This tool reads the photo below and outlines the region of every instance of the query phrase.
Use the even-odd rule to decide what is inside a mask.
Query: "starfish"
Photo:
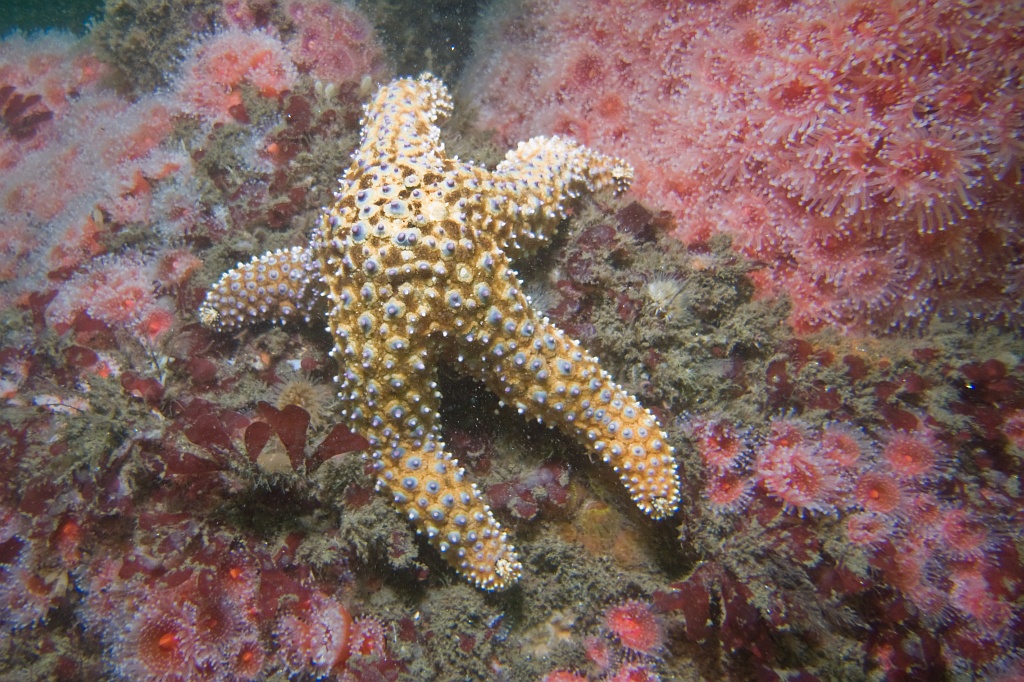
[[[564,430],[615,470],[640,509],[655,519],[666,518],[678,508],[679,485],[673,451],[653,414],[614,381],[593,356],[531,306],[511,261],[532,252],[550,239],[574,197],[610,186],[624,191],[633,177],[630,165],[559,137],[539,137],[519,144],[493,171],[446,156],[437,124],[451,112],[451,98],[441,81],[425,73],[417,79],[398,79],[381,88],[366,108],[360,145],[308,245],[266,254],[225,273],[208,294],[199,316],[206,325],[227,331],[255,321],[310,319],[316,299],[327,296],[327,328],[334,339],[343,416],[352,430],[366,437],[378,488],[455,569],[484,590],[504,589],[519,578],[522,567],[511,543],[477,488],[444,445],[439,426],[438,361],[454,359],[460,370],[483,381],[507,406]]]

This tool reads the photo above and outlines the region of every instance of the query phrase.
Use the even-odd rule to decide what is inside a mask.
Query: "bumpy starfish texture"
[[[633,177],[629,165],[558,137],[536,138],[521,144],[492,171],[446,156],[437,125],[451,110],[451,98],[441,82],[426,73],[418,79],[399,79],[382,88],[366,108],[361,145],[309,246],[264,255],[225,274],[208,295],[199,317],[208,325],[228,330],[260,319],[282,321],[309,314],[316,292],[327,295],[328,329],[335,340],[343,414],[352,429],[367,438],[379,488],[460,573],[484,589],[503,589],[517,580],[522,567],[511,544],[479,492],[444,445],[439,428],[437,362],[453,357],[464,371],[482,380],[506,404],[564,430],[613,467],[639,507],[654,519],[666,518],[678,508],[679,483],[672,451],[654,416],[611,379],[595,358],[530,306],[509,259],[531,252],[549,239],[573,197],[610,186],[623,191]]]

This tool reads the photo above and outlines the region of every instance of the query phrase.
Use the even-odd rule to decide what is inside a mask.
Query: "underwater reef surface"
[[[1020,334],[1022,127],[1020,5],[976,2],[589,3],[549,0],[491,4],[280,0],[108,0],[85,36],[12,33],[0,44],[0,680],[822,680],[1013,679],[1021,674],[1024,345]],[[522,138],[555,133],[624,159],[638,171],[630,193],[601,191],[564,204],[568,217],[548,246],[516,265],[530,304],[602,362],[600,366],[657,418],[675,452],[681,483],[678,513],[654,521],[637,508],[615,474],[560,431],[526,419],[443,356],[437,388],[444,441],[515,543],[522,569],[516,585],[493,593],[471,586],[376,490],[362,435],[346,429],[333,378],[344,371],[320,316],[220,333],[200,325],[199,308],[220,274],[256,254],[306,245],[360,142],[365,105],[383,83],[430,70],[456,88],[454,115],[440,130],[448,153],[493,168]]]
[[[731,236],[738,251],[769,266],[753,276],[763,291],[786,293],[791,302],[790,321],[801,332],[837,326],[859,332],[918,327],[937,314],[952,313],[1020,324],[1022,317],[1021,261],[1022,51],[1019,37],[1024,15],[1022,4],[942,1],[858,2],[712,2],[698,9],[686,3],[591,3],[584,0],[530,0],[496,4],[484,19],[464,81],[467,100],[480,109],[475,126],[493,130],[504,143],[538,134],[564,134],[630,161],[636,168],[635,195],[674,214],[673,234],[691,245],[721,231]]]

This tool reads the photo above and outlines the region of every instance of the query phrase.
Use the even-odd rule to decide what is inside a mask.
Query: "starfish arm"
[[[478,488],[467,480],[458,460],[445,449],[438,425],[436,370],[426,337],[416,334],[396,345],[393,337],[382,338],[378,326],[369,330],[357,321],[355,333],[343,333],[347,360],[340,393],[350,427],[366,437],[371,447],[363,456],[372,462],[378,489],[385,492],[395,508],[429,541],[452,567],[477,586],[489,590],[503,590],[518,580],[522,568],[511,542],[487,506]]]
[[[620,386],[598,365],[598,360],[548,320],[533,313],[521,291],[512,290],[520,305],[503,306],[504,314],[493,308],[475,338],[472,352],[467,347],[465,368],[481,379],[505,402],[576,437],[579,442],[612,466],[640,509],[655,519],[665,518],[677,510],[680,491],[673,450],[653,414]]]
[[[633,177],[633,168],[623,160],[602,154],[564,138],[555,136],[533,138],[519,144],[515,150],[510,150],[491,175],[495,192],[490,194],[481,208],[494,222],[511,258],[531,254],[550,240],[560,221],[565,219],[567,204],[584,193],[591,193],[612,185],[617,192],[626,191]]]
[[[381,158],[397,160],[408,157],[419,157],[418,162],[440,167],[444,156],[444,147],[437,124],[447,119],[453,108],[452,99],[445,85],[436,77],[425,73],[417,79],[398,79],[381,88],[367,107],[362,123],[361,145],[354,158],[355,166],[371,167],[377,165]]]
[[[316,266],[311,264],[309,250],[299,247],[265,253],[224,273],[208,292],[199,311],[199,318],[204,325],[222,331],[232,331],[248,324],[270,321],[282,323],[299,318],[309,321],[309,312],[316,298],[314,279]]]
[[[457,460],[445,449],[438,433],[431,433],[420,448],[389,447],[384,451],[374,450],[371,455],[376,472],[378,489],[385,491],[394,506],[439,552],[452,567],[478,587],[489,590],[503,590],[516,582],[521,574],[521,565],[512,544],[486,504],[478,488],[464,478],[465,473]]]

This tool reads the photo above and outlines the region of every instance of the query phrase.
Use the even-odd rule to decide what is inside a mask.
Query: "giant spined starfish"
[[[482,380],[504,403],[564,430],[614,468],[639,508],[657,520],[677,510],[679,486],[672,450],[654,416],[612,380],[589,353],[531,307],[510,261],[543,245],[566,214],[565,203],[583,193],[612,185],[623,191],[633,177],[630,165],[559,137],[538,137],[522,143],[492,171],[446,156],[437,123],[451,112],[451,97],[440,81],[426,73],[418,79],[399,79],[381,88],[365,110],[361,144],[308,247],[268,253],[225,273],[209,292],[199,315],[205,324],[226,330],[255,321],[307,317],[318,294],[327,295],[328,328],[334,339],[343,415],[352,429],[367,438],[378,487],[457,570],[483,589],[503,589],[518,579],[522,568],[511,543],[456,459],[444,447],[439,428],[436,364],[442,356],[456,359],[461,370]]]

